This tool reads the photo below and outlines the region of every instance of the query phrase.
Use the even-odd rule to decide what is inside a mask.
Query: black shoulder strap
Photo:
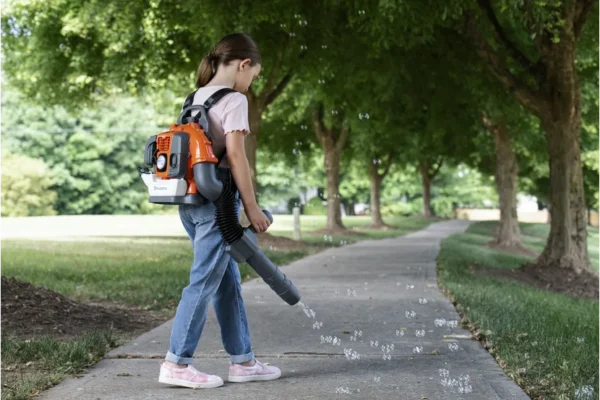
[[[223,88],[218,90],[214,93],[205,101],[204,105],[203,105],[206,110],[207,111],[223,97],[228,94],[236,91],[230,88]]]
[[[177,122],[179,124],[189,122],[198,122],[212,142],[208,121],[208,116],[207,114],[210,108],[226,95],[236,91],[230,88],[223,88],[218,90],[209,97],[202,106],[192,105],[195,94],[197,90],[189,94],[184,102],[180,115]],[[226,153],[226,147],[218,159],[217,167],[219,166]],[[199,110],[197,114],[193,117],[191,117],[191,110]]]

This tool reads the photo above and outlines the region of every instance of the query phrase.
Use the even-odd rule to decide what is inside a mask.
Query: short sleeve
[[[247,136],[250,132],[248,114],[248,102],[246,96],[240,93],[236,93],[231,96],[225,107],[221,116],[222,125],[224,134],[234,131],[245,131]]]

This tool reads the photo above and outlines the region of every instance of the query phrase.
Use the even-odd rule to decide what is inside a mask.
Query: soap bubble
[[[425,330],[416,330],[416,336],[419,337],[424,337],[425,335]]]
[[[575,398],[578,399],[582,399],[586,400],[595,398],[594,397],[594,388],[590,385],[586,385],[576,389],[575,394]]]
[[[305,20],[301,20],[303,21],[298,21],[301,26],[305,26],[307,25],[307,21]]]
[[[374,382],[379,383],[381,379],[380,377],[374,377]]]
[[[322,47],[321,45],[322,49],[327,49],[327,45],[322,45]]]
[[[297,35],[293,32],[290,32],[289,35],[290,37],[294,37]]]
[[[413,348],[413,353],[417,354],[422,353],[423,349],[423,347],[421,346],[417,346]]]
[[[381,159],[373,159],[373,163],[374,165],[379,164],[381,164]]]
[[[281,29],[282,28],[285,28],[287,25],[284,23],[280,24]]]
[[[449,371],[446,369],[439,369],[439,375],[442,377],[449,377]]]
[[[458,322],[457,320],[453,320],[451,321],[447,321],[447,326],[450,327],[456,327],[458,326]]]
[[[406,287],[408,289],[414,289],[415,285],[413,284],[407,284]]]
[[[444,326],[446,324],[446,320],[442,318],[436,318],[434,321],[435,326],[438,327]]]
[[[419,303],[422,304],[427,304],[427,299],[425,298],[419,298]]]
[[[453,352],[458,351],[459,348],[458,343],[449,343],[448,346],[449,350]]]
[[[338,115],[338,111],[337,110],[333,110],[330,112],[334,115]]]
[[[301,129],[303,130],[307,130],[308,128],[308,126],[306,125],[301,125]],[[299,143],[301,144],[301,142],[297,142],[297,146],[298,144]]]
[[[335,289],[337,290],[334,291],[335,295],[339,295],[340,294],[340,290]]]
[[[327,82],[323,79],[318,79],[318,83],[320,84],[324,84]]]
[[[370,343],[370,347],[378,347],[378,341],[375,341],[371,340]]]
[[[367,113],[359,113],[359,118],[360,120],[365,119],[369,119],[369,114]]]
[[[353,349],[348,349],[344,348],[344,353],[347,359],[350,360],[359,360],[360,358],[360,354],[355,351],[351,350]]]
[[[586,338],[581,337],[583,338],[577,338],[577,343],[584,343],[585,339]]]
[[[317,320],[314,324],[313,322],[313,329],[317,329],[318,330],[323,326],[323,322],[319,322]]]
[[[396,330],[396,336],[404,336],[404,331],[402,330]]]
[[[406,318],[414,318],[416,315],[417,314],[413,311],[406,311],[405,314]]]
[[[391,360],[391,355],[385,354],[383,354],[382,358],[385,360]]]
[[[366,11],[364,10],[359,10],[358,13],[360,15],[365,15],[366,13]]]
[[[337,387],[335,393],[342,394],[350,394],[350,389],[347,387]]]
[[[307,46],[305,45],[301,45],[300,48],[302,50],[307,50]]]
[[[350,296],[356,297],[356,290],[352,289],[347,289],[347,295]]]
[[[472,386],[469,381],[470,379],[468,374],[461,374],[458,379],[449,377],[449,371],[442,369],[440,371],[440,375],[443,376],[440,383],[446,387],[456,388],[459,393],[472,393]]]

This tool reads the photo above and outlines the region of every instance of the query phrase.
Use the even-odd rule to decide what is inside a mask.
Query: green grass
[[[187,237],[153,238],[122,238],[118,241],[52,241],[2,240],[2,275],[11,276],[80,300],[106,300],[153,309],[175,308],[180,298],[181,291],[189,281],[189,271],[193,258],[191,243]],[[383,232],[371,230],[365,232],[365,238],[348,235],[333,235],[331,242],[320,236],[311,236],[309,227],[304,228],[302,240],[312,246],[308,248],[285,251],[263,248],[264,253],[277,265],[284,265],[331,246],[340,246],[343,240],[348,244],[359,240],[397,236],[425,227],[434,220],[421,218],[394,218],[389,223],[396,223],[399,229]],[[350,227],[369,224],[370,219],[362,217],[346,217],[343,222]],[[244,263],[239,266],[242,279],[255,277],[256,273],[248,264]],[[313,230],[324,226],[324,217],[311,217],[312,221],[322,220],[313,226]],[[277,235],[281,232],[268,230],[270,234]],[[284,232],[291,237],[292,232]]]
[[[540,395],[545,399],[575,399],[576,390],[588,385],[593,387],[596,397],[598,392],[598,339],[599,310],[598,301],[573,298],[566,295],[541,290],[509,280],[488,277],[472,276],[468,268],[472,263],[494,268],[516,268],[529,258],[500,252],[483,246],[492,238],[493,223],[484,222],[472,225],[466,233],[454,235],[443,241],[438,261],[439,285],[450,292],[458,304],[457,309],[465,314],[475,326],[482,330],[493,344],[492,353],[506,362],[506,372],[534,397]],[[546,225],[522,224],[526,246],[538,251],[542,250],[548,230]],[[589,238],[590,254],[598,252],[597,242],[598,230],[591,228]],[[518,372],[521,367],[526,369],[525,376],[520,376]],[[527,332],[527,337],[517,336]]]
[[[161,237],[128,238],[122,237],[109,240],[83,241],[2,240],[2,275],[14,277],[79,300],[108,300],[149,309],[174,310],[178,303],[182,290],[189,282],[189,270],[193,257],[191,244],[188,238]],[[2,399],[18,400],[30,398],[30,394],[43,390],[57,383],[70,374],[76,373],[99,360],[105,353],[107,349],[116,345],[116,340],[105,334],[93,332],[64,342],[47,338],[24,341],[2,337],[2,365],[11,369],[2,374]],[[276,264],[282,266],[327,248],[361,240],[398,236],[420,229],[431,223],[435,219],[413,218],[385,218],[386,223],[396,226],[394,230],[383,232],[366,229],[364,238],[351,235],[334,235],[331,241],[320,235],[311,235],[310,231],[325,227],[325,217],[302,216],[302,241],[309,244],[308,248],[287,250],[262,248],[265,254]],[[292,216],[276,216],[278,220],[287,218],[290,225],[280,224],[281,231],[268,230],[270,234],[291,237]],[[348,228],[370,224],[370,217],[347,217],[342,220]],[[244,263],[239,265],[241,275],[244,280],[257,275],[249,265]]]
[[[550,224],[519,223],[522,236],[522,241],[524,246],[538,253],[542,252],[545,246],[550,230]],[[594,227],[588,227],[588,252],[592,268],[599,272],[599,259],[600,255],[599,248],[599,229]],[[496,225],[495,221],[485,221],[473,225],[469,228],[469,232],[484,235],[491,235]]]
[[[2,362],[2,400],[23,400],[31,398],[31,394],[48,388],[58,383],[66,377],[80,372],[85,368],[98,362],[108,350],[117,346],[110,331],[89,333],[75,339],[65,340],[56,340],[48,337],[26,341],[3,338],[1,342]]]

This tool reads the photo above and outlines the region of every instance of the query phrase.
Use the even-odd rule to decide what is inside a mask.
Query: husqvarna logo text
[[[154,186],[154,190],[167,190],[167,187]]]

